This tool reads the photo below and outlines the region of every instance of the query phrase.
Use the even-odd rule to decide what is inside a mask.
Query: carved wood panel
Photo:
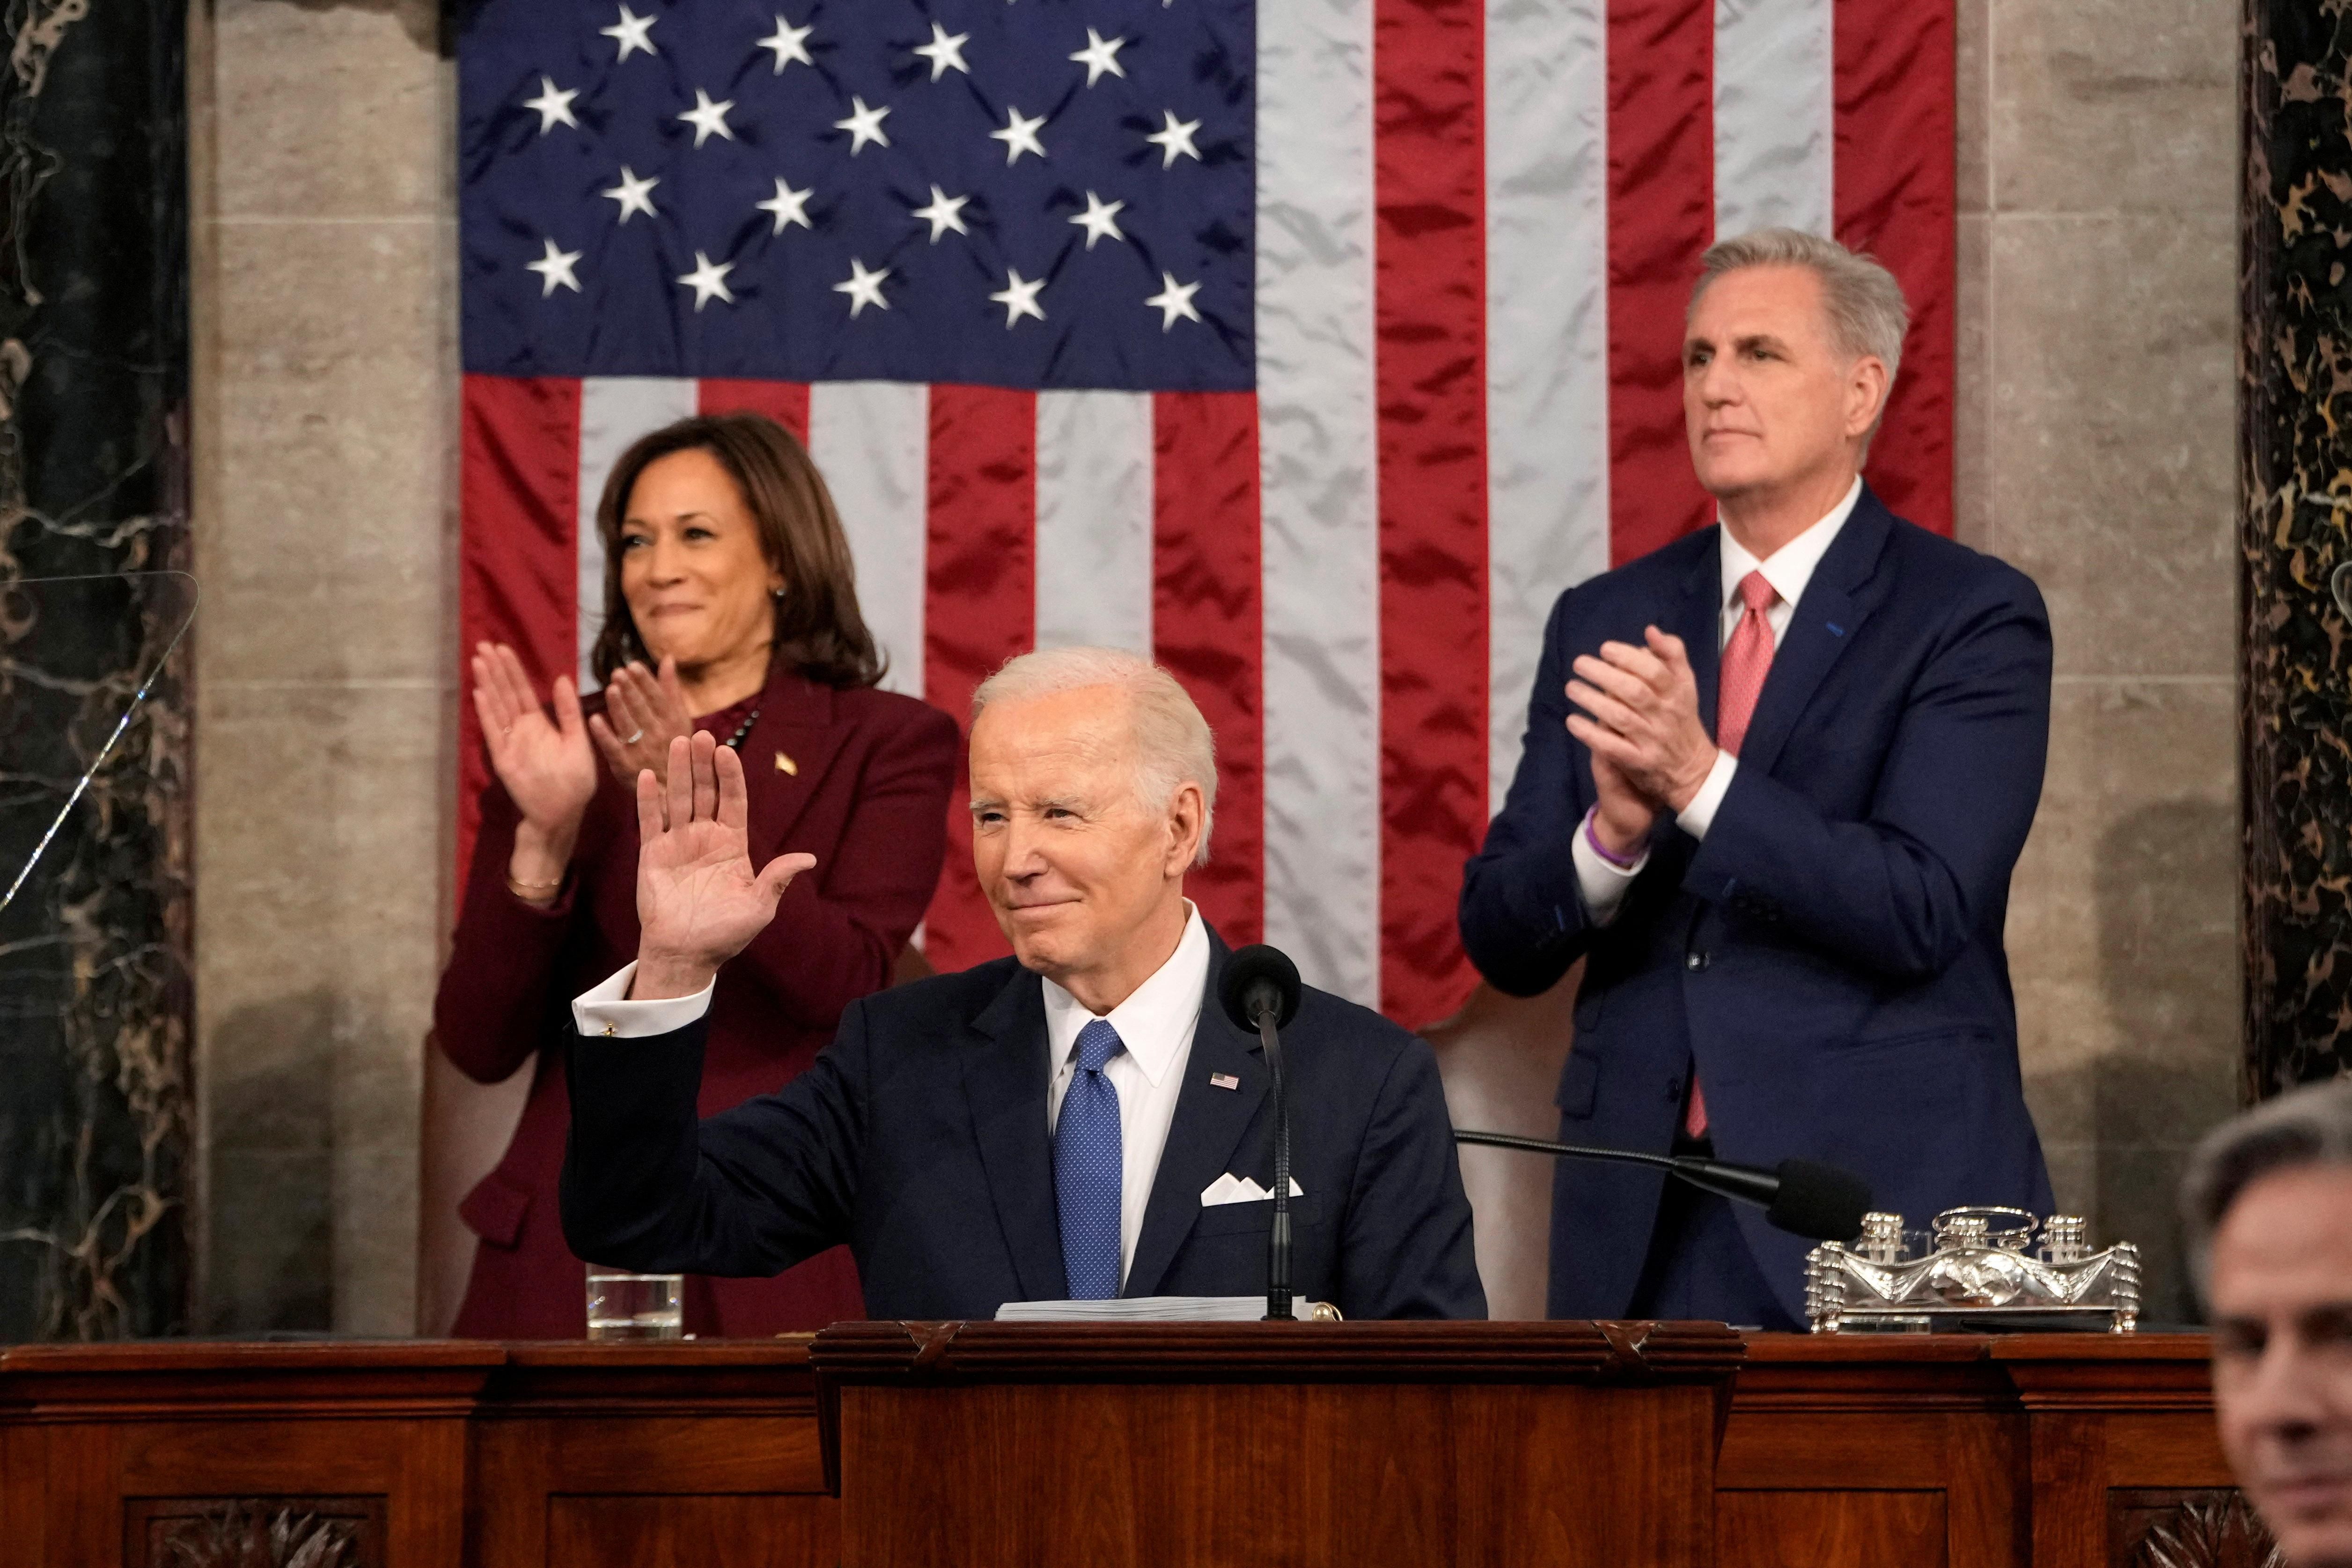
[[[124,1501],[124,1568],[385,1568],[386,1500],[383,1497],[276,1496],[240,1498],[129,1499]]]
[[[2109,1562],[2116,1568],[2284,1568],[2284,1560],[2256,1515],[2236,1489],[2119,1489],[2109,1492]]]

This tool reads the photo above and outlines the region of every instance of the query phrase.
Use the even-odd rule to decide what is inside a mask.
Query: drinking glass
[[[679,1340],[683,1337],[682,1274],[648,1275],[622,1272],[590,1265],[586,1273],[587,1336],[591,1341],[610,1342]]]

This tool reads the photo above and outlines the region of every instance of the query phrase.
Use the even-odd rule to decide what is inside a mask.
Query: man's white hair
[[[1874,258],[1850,250],[1833,239],[1791,228],[1769,226],[1716,243],[1702,256],[1701,271],[1686,309],[1686,324],[1707,289],[1721,277],[1733,271],[1763,267],[1801,267],[1812,272],[1822,284],[1824,307],[1834,341],[1851,358],[1875,357],[1886,366],[1887,390],[1880,409],[1881,419],[1891,395],[1909,324],[1909,310],[1900,284],[1892,272]]]
[[[1115,687],[1129,694],[1137,748],[1137,790],[1147,810],[1163,810],[1181,784],[1192,781],[1201,788],[1203,804],[1201,835],[1194,865],[1207,864],[1217,784],[1213,736],[1205,720],[1183,687],[1165,669],[1135,653],[1108,647],[1065,647],[1034,651],[1013,658],[980,685],[972,700],[972,720],[995,702],[1033,700],[1095,687]]]

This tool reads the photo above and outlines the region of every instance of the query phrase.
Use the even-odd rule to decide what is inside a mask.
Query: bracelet
[[[538,902],[541,898],[553,895],[563,886],[563,879],[560,877],[555,881],[543,883],[521,882],[509,874],[506,877],[506,885],[512,895],[528,901]]]
[[[1598,809],[1597,805],[1589,809],[1582,826],[1583,834],[1590,847],[1607,863],[1622,871],[1632,871],[1640,862],[1641,858],[1638,854],[1631,857],[1622,856],[1607,847],[1599,838],[1595,830]]]

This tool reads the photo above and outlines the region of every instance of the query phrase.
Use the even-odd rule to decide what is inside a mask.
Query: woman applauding
[[[641,437],[613,468],[597,511],[606,563],[604,620],[592,659],[604,691],[583,701],[561,674],[543,706],[514,649],[484,643],[472,657],[472,695],[496,780],[486,789],[469,878],[434,1016],[439,1046],[467,1076],[499,1082],[536,1058],[535,1076],[522,1118],[502,1162],[459,1207],[481,1242],[454,1332],[475,1338],[578,1338],[584,1332],[583,1267],[563,1244],[555,1201],[568,1116],[561,1040],[572,997],[625,963],[636,949],[635,780],[642,768],[663,773],[673,737],[704,730],[742,756],[754,852],[809,851],[817,867],[794,881],[768,929],[718,974],[700,1093],[705,1116],[778,1087],[810,1065],[850,1001],[883,987],[933,893],[945,849],[945,815],[959,746],[956,722],[918,700],[877,689],[883,665],[857,607],[849,548],[824,484],[799,441],[763,416],[731,415],[688,419]],[[688,1279],[686,1329],[706,1336],[771,1335],[863,1314],[856,1278],[845,1250],[836,1248],[772,1279]]]

